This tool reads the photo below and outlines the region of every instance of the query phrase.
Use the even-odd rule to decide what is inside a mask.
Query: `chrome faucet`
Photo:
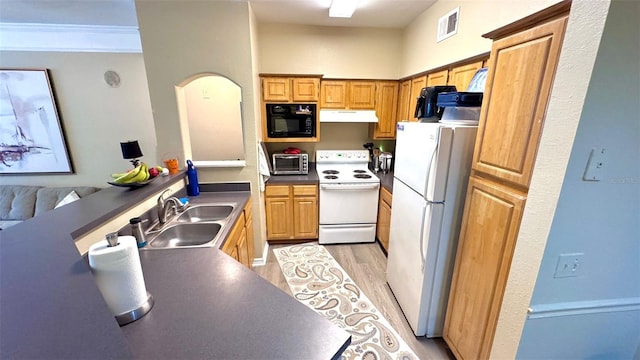
[[[172,196],[166,199],[164,197],[166,193],[170,192],[170,188],[161,193],[157,201],[158,218],[160,225],[165,224],[167,220],[167,216],[173,211],[174,214],[184,211],[185,207],[178,198]]]

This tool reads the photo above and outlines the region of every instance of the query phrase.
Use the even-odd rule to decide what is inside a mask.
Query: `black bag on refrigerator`
[[[483,97],[483,92],[448,92],[438,94],[437,101],[436,103],[438,107],[458,107],[481,106]]]
[[[431,119],[433,121],[437,122],[442,115],[442,109],[438,109],[436,104],[438,95],[439,93],[448,92],[456,92],[456,86],[434,86],[432,87],[426,87],[421,89],[420,96],[417,98],[417,102],[415,110],[414,117],[423,121]]]

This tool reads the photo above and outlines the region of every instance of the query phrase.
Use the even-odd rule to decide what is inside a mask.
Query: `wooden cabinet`
[[[264,102],[317,102],[318,100],[320,78],[294,77],[262,77],[262,97]]]
[[[406,121],[413,118],[415,105],[415,99],[411,98],[411,79],[403,81],[399,84],[398,105],[397,122]]]
[[[265,189],[265,198],[267,233],[267,240],[280,240],[313,239],[318,237],[318,190],[317,185],[267,185]]]
[[[348,81],[348,98],[349,100],[347,105],[349,109],[374,109],[375,105],[376,95],[376,81]]]
[[[473,63],[460,66],[452,68],[449,72],[447,85],[451,85],[456,86],[457,91],[464,92],[467,88],[476,72],[482,67],[484,61],[479,61]]]
[[[321,83],[320,107],[326,109],[374,109],[375,104],[376,86],[376,81],[338,80],[323,80]]]
[[[378,81],[376,85],[376,96],[375,107],[376,115],[378,119],[378,123],[372,124],[373,130],[373,139],[395,139],[396,130],[398,97],[398,81]]]
[[[376,229],[376,236],[385,250],[388,251],[389,245],[391,214],[392,194],[385,188],[381,186],[379,200],[378,217]]]
[[[447,85],[448,77],[448,69],[447,69],[436,72],[430,73],[427,75],[426,86],[430,87],[435,86]]]
[[[556,11],[562,8],[562,13],[548,15],[543,11],[486,35],[494,40],[491,53],[486,87],[473,159],[472,174],[468,187],[443,336],[457,359],[485,359],[489,358],[521,220],[553,78],[555,73],[570,4],[563,3],[552,7]],[[532,24],[538,24],[543,21],[542,25],[531,28]]]
[[[229,234],[222,249],[226,253],[247,267],[251,269],[253,260],[253,227],[251,212],[251,203],[249,200],[242,213]]]
[[[420,95],[422,88],[426,87],[427,79],[427,75],[411,79],[411,90],[409,102],[409,118],[406,120],[413,121],[417,121],[418,119],[414,117],[415,113],[416,100]]]
[[[483,359],[488,357],[498,317],[503,291],[506,281],[513,251],[525,202],[525,194],[477,177],[471,177],[469,182],[455,266],[449,299],[444,332],[444,339],[458,359]]]
[[[566,20],[560,19],[493,42],[486,88],[478,131],[478,141],[476,142],[473,161],[473,169],[528,189],[548,100],[561,46]]]

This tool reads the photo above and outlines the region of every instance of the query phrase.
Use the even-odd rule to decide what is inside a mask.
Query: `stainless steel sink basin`
[[[153,248],[171,248],[203,245],[214,240],[221,228],[221,224],[215,223],[191,223],[189,224],[178,224],[165,228],[156,236],[151,240],[149,245]]]
[[[184,211],[177,219],[178,222],[183,223],[192,223],[221,220],[226,218],[230,215],[234,208],[233,206],[227,205],[200,205],[198,206],[194,206]]]

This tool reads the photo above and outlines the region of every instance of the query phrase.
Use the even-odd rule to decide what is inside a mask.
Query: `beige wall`
[[[398,29],[349,28],[260,23],[258,35],[260,39],[260,73],[321,74],[328,78],[350,78],[397,79],[399,74],[402,32]]]
[[[142,54],[86,53],[11,51],[1,51],[0,56],[2,68],[46,68],[50,70],[50,78],[55,95],[59,113],[66,134],[65,138],[75,170],[75,174],[67,175],[31,175],[27,176],[3,175],[0,180],[1,184],[14,184],[60,186],[74,186],[81,185],[101,187],[108,187],[107,181],[111,180],[110,174],[123,172],[131,167],[130,163],[122,158],[119,142],[134,139],[139,141],[144,157],[140,159],[151,165],[157,165],[155,129],[152,116],[146,75]],[[114,70],[120,75],[121,83],[119,87],[111,88],[103,81],[103,73],[108,70]]]
[[[404,31],[402,42],[402,62],[400,66],[400,77],[404,77],[441,66],[489,51],[491,47],[491,41],[480,37],[485,33],[524,17],[560,1],[557,0],[502,0],[482,1],[460,0],[440,0],[416,18]],[[436,35],[438,19],[457,7],[460,7],[459,22],[457,33],[451,37],[440,42],[436,42]]]
[[[174,87],[193,75],[212,72],[226,76],[241,86],[243,103],[243,131],[245,154],[247,165],[243,168],[198,168],[199,182],[251,182],[254,208],[259,202],[259,193],[257,163],[255,90],[250,33],[250,17],[248,4],[244,2],[166,1],[137,1],[136,6],[151,100],[157,132],[159,152],[182,152],[181,128]],[[254,230],[261,235],[264,218],[254,211]],[[264,240],[257,236],[255,242],[256,255],[261,257]]]

